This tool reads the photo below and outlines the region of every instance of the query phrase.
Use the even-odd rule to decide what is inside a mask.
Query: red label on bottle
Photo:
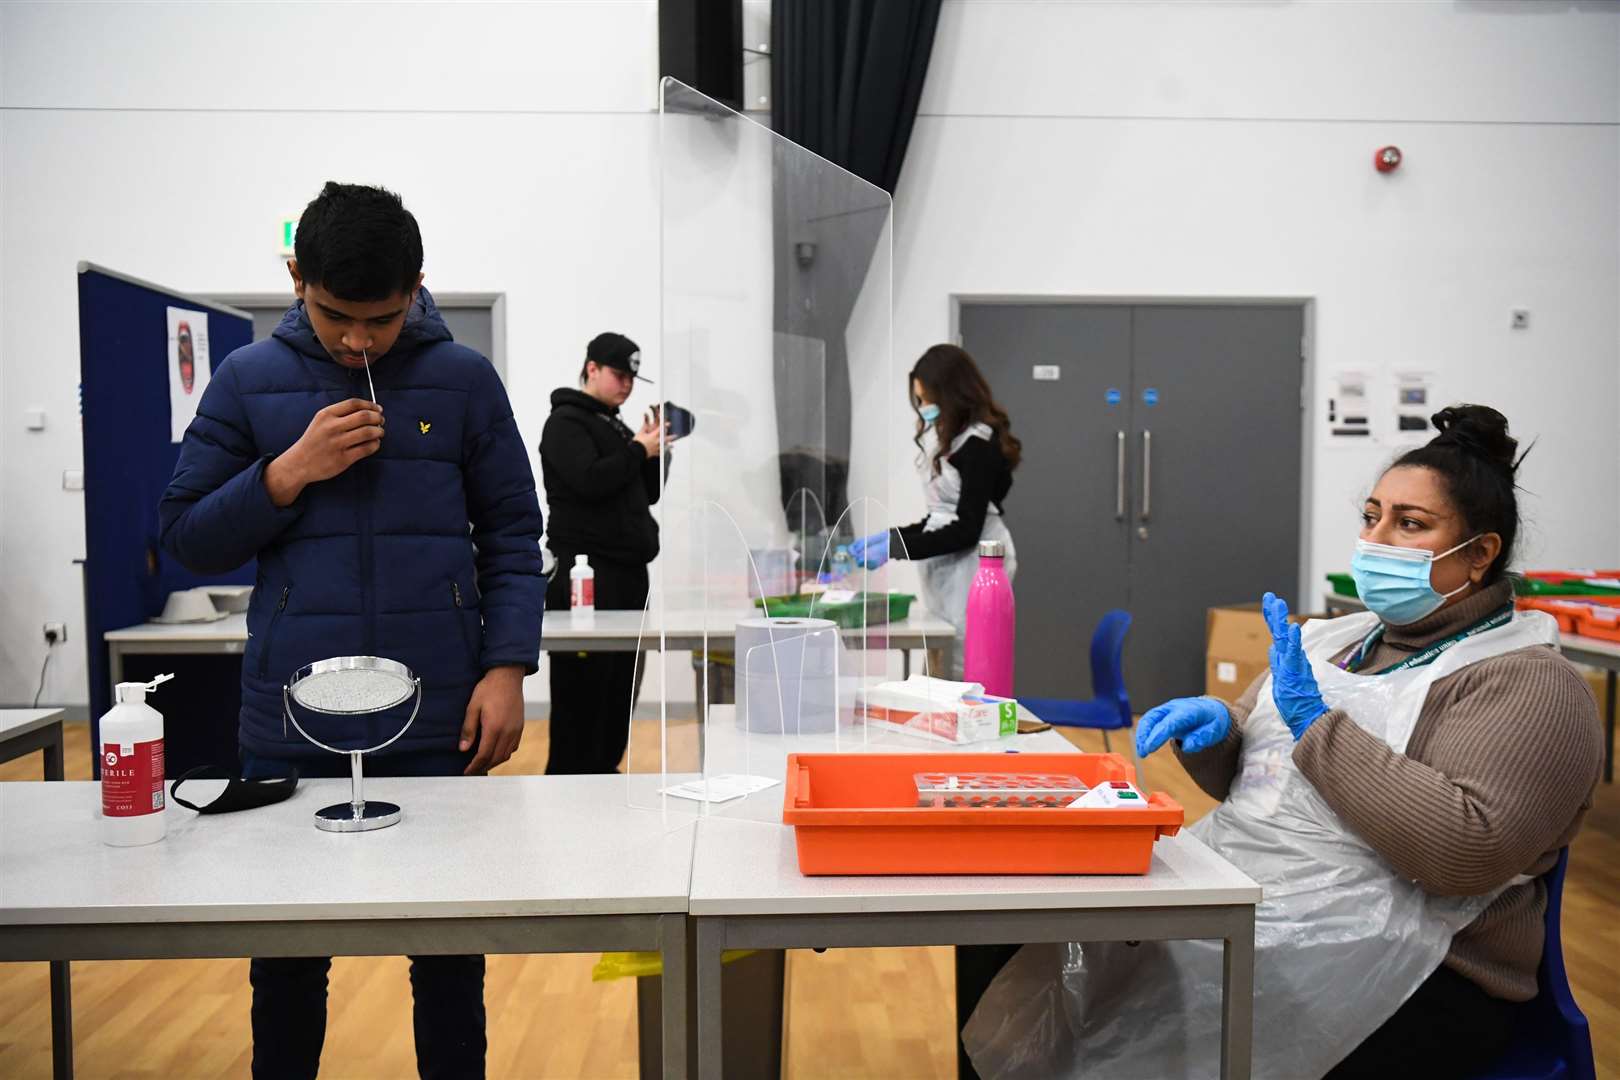
[[[137,743],[105,743],[101,759],[102,813],[107,817],[135,817],[164,810],[164,758],[163,739]]]
[[[594,608],[594,578],[576,578],[571,581],[571,607],[575,608],[584,607]]]

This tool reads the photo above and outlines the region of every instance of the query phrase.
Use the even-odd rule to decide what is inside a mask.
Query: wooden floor
[[[954,1076],[952,976],[948,949],[889,949],[790,953],[787,1052],[791,1077],[900,1078]],[[218,961],[86,962],[73,965],[77,1075],[112,1080],[248,1076],[250,1057],[246,960]],[[633,986],[627,981],[591,983],[592,956],[490,957],[486,985],[490,1077],[555,1078],[633,1077],[637,1074]],[[1608,785],[1574,848],[1565,901],[1564,944],[1569,971],[1580,1002],[1591,1021],[1600,1076],[1620,1076],[1620,800]],[[415,1075],[406,966],[404,959],[340,958],[334,963],[323,1077],[407,1077]],[[45,964],[0,964],[0,1076],[12,1080],[50,1076],[47,969]],[[1167,754],[1147,763],[1148,786],[1169,791],[1196,819],[1212,806]],[[532,720],[518,755],[500,773],[539,773],[546,757],[546,724]],[[69,726],[68,779],[89,779],[86,725]],[[39,780],[39,757],[0,765],[0,781]],[[638,760],[656,752],[656,727],[645,725],[631,748]],[[1101,738],[1091,733],[1065,732],[1085,750],[1102,750]],[[688,721],[677,738],[690,745],[696,734]]]

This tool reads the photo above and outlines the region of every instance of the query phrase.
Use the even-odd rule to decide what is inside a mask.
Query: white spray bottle
[[[103,843],[114,846],[137,846],[159,841],[166,835],[163,716],[145,702],[145,695],[175,676],[166,673],[147,683],[122,682],[116,686],[116,705],[102,717],[99,726]]]

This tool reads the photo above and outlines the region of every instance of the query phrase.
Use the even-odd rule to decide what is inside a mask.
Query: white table
[[[780,823],[782,788],[772,787],[731,810],[723,803],[698,823],[689,910],[695,924],[699,1076],[718,1076],[723,1028],[720,988],[722,952],[727,949],[874,947],[1197,938],[1223,939],[1225,947],[1222,1076],[1245,1077],[1249,1072],[1252,1037],[1254,918],[1261,887],[1186,833],[1156,842],[1152,867],[1146,876],[807,877],[799,872],[793,833]],[[710,773],[744,770],[781,778],[787,752],[829,750],[832,737],[742,736],[721,709],[714,709],[707,739]],[[875,749],[888,752],[1074,751],[1071,743],[1055,731],[960,747],[886,735]],[[841,739],[847,750],[859,735]]]
[[[736,621],[758,613],[682,612],[644,614],[639,611],[598,611],[588,624],[575,621],[568,612],[546,612],[543,623],[541,649],[548,651],[648,651],[663,648],[673,651],[734,648]],[[185,624],[147,623],[106,632],[110,679],[114,687],[123,680],[124,658],[129,655],[241,654],[248,638],[245,614],[232,614],[213,622]],[[910,650],[936,647],[954,640],[957,631],[951,624],[915,606],[909,619],[861,630],[843,632],[848,646],[902,651],[903,674],[909,675]]]
[[[63,712],[59,709],[0,709],[0,763],[14,759],[37,750],[42,750],[44,755],[44,779],[51,781],[64,780],[64,759]]]
[[[1617,697],[1617,675],[1620,671],[1620,643],[1575,634],[1560,634],[1559,649],[1568,660],[1605,670],[1606,677],[1604,782],[1613,783]],[[1324,595],[1324,609],[1329,612],[1351,613],[1368,610],[1360,599],[1329,592]]]
[[[0,762],[9,761],[37,750],[43,750],[43,774],[46,781],[64,781],[64,753],[63,712],[58,709],[0,709]],[[52,960],[50,965],[53,1041],[53,1074],[57,1077],[72,1076],[70,965],[65,961]]]
[[[314,828],[314,809],[349,797],[347,780],[305,780],[292,798],[274,806],[236,814],[201,816],[171,805],[167,839],[137,849],[107,847],[98,840],[97,783],[0,784],[0,961],[277,956],[520,953],[657,950],[667,972],[662,985],[665,1076],[684,1075],[686,1056],[686,912],[694,829],[626,804],[624,777],[368,778],[368,794],[398,802],[405,812],[401,824],[372,834],[331,834]]]
[[[543,623],[542,646],[544,650],[648,651],[666,648],[671,651],[729,650],[734,648],[737,621],[761,614],[755,609],[739,612],[681,612],[597,611],[587,625],[578,624],[568,612],[547,612]],[[848,647],[903,651],[937,647],[954,640],[957,632],[951,624],[914,605],[909,619],[841,633]],[[909,654],[903,662],[909,675]]]

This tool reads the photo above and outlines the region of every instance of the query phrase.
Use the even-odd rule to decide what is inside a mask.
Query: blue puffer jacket
[[[381,449],[337,477],[308,486],[292,506],[277,509],[262,482],[267,463],[298,440],[319,408],[368,393],[365,371],[348,370],[327,356],[299,303],[289,309],[271,338],[236,350],[214,371],[181,447],[177,468],[160,506],[163,547],[199,574],[226,571],[258,558],[258,576],[249,611],[240,720],[240,744],[256,754],[284,757],[323,755],[282,721],[282,685],[302,665],[337,655],[377,655],[407,664],[423,681],[423,702],[414,726],[390,750],[454,750],[471,691],[486,669],[503,665],[537,666],[545,590],[540,549],[542,522],[532,470],[503,385],[486,358],[454,342],[426,289],[422,289],[395,346],[373,364],[372,376],[387,422]]]

